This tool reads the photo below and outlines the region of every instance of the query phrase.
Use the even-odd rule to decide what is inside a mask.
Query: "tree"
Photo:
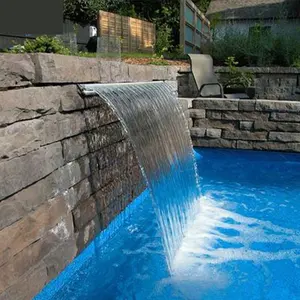
[[[83,27],[89,24],[97,18],[97,15],[99,11],[103,5],[103,0],[64,0],[64,19],[67,19],[73,22],[73,23],[81,25]]]

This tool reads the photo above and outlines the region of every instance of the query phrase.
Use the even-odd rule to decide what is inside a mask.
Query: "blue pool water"
[[[60,300],[99,299],[220,299],[224,300],[231,299],[261,299],[265,300],[300,299],[300,180],[300,155],[264,152],[205,149],[197,149],[196,154],[202,192],[202,196],[199,200],[200,213],[189,228],[175,259],[172,274],[168,271],[160,234],[150,198],[145,194],[131,207],[132,215],[111,239],[104,243],[101,234],[90,247],[54,281],[45,288],[35,299],[56,299]]]

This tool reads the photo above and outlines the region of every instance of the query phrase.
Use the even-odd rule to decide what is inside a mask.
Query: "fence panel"
[[[201,53],[201,45],[207,41],[211,40],[210,29],[210,23],[204,15],[196,6],[191,0],[181,0],[180,15],[180,43],[184,50],[184,54],[193,53]]]
[[[149,22],[134,18],[122,16],[116,14],[110,13],[104,11],[100,11],[98,21],[98,36],[102,37],[117,36],[121,38],[122,42],[122,52],[133,52],[140,51],[153,52],[153,46],[155,43],[156,32],[155,31],[155,25]]]

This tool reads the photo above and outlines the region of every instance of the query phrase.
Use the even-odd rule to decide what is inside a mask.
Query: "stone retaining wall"
[[[171,67],[142,66],[111,63],[94,59],[45,54],[0,54],[0,149],[0,300],[30,299],[42,289],[44,285],[61,272],[86,246],[100,231],[107,227],[114,217],[145,189],[145,183],[131,144],[118,119],[105,102],[98,97],[80,97],[76,83],[149,81],[154,80],[176,80],[177,68]]]
[[[275,67],[273,68],[241,68],[244,70],[252,72],[254,76],[256,92],[256,98],[270,100],[293,100],[300,101],[300,68],[289,68]],[[178,77],[178,88],[179,96],[184,97],[196,97],[197,91],[193,77],[191,74],[187,73]],[[224,84],[228,75],[228,68],[215,67],[215,72],[220,82]]]
[[[296,101],[290,101],[250,100],[211,99],[203,98],[199,98],[192,101],[192,107],[189,111],[189,115],[192,120],[191,134],[194,146],[242,149],[268,150],[283,151],[300,152],[300,102]]]

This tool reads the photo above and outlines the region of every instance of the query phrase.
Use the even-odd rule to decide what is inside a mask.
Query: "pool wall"
[[[270,150],[279,151],[300,152],[300,101],[264,100],[247,100],[217,99],[199,98],[192,101],[192,108],[188,109],[192,125],[190,129],[194,146],[241,149]]]
[[[86,83],[129,82],[160,80],[176,80],[178,68],[172,67],[128,65],[124,63],[110,62],[96,59],[47,54],[0,54],[0,255],[0,299],[30,299],[40,291],[46,283],[57,276],[122,210],[145,189],[145,184],[130,142],[118,119],[109,107],[97,97],[82,97],[79,93],[76,85]]]

